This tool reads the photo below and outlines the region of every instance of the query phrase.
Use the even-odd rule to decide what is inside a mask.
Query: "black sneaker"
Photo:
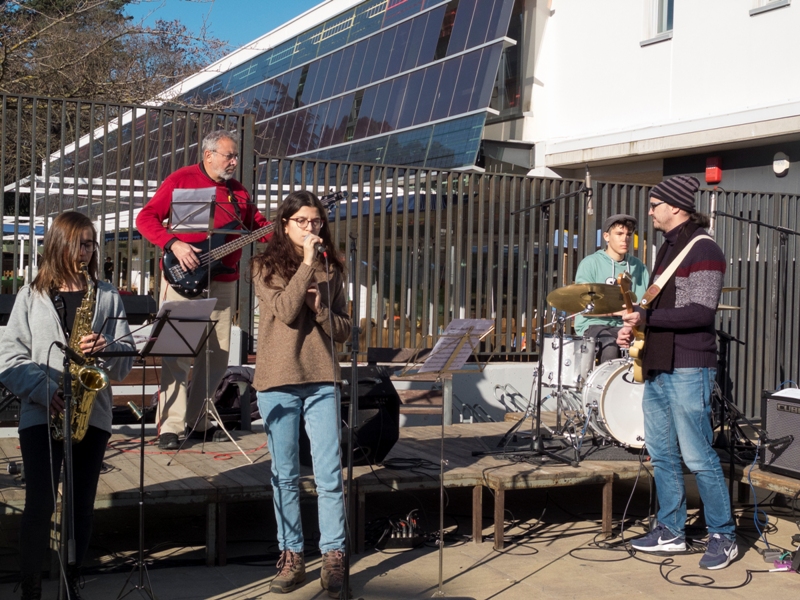
[[[643,536],[630,541],[631,546],[637,551],[652,552],[685,552],[686,548],[685,537],[672,534],[668,528],[659,523],[653,530]]]
[[[179,442],[178,435],[174,433],[162,433],[159,437],[158,447],[162,450],[175,450],[179,448]]]
[[[717,533],[710,535],[706,551],[700,561],[699,566],[704,569],[714,570],[726,568],[738,555],[738,547],[735,540],[730,539]]]
[[[193,440],[202,440],[207,442],[211,441],[216,442],[223,442],[228,440],[227,436],[220,426],[212,426],[205,430],[196,429],[193,431],[187,428],[186,433],[186,438]]]
[[[79,567],[72,565],[68,565],[66,573],[68,597],[71,600],[83,600],[80,591],[84,586],[84,582],[81,576]]]

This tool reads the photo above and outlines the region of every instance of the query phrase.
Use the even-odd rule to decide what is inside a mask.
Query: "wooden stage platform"
[[[240,444],[252,461],[252,465],[229,443],[207,443],[203,454],[200,442],[190,441],[179,454],[159,451],[152,439],[147,441],[144,461],[146,506],[198,503],[206,506],[206,562],[210,565],[226,563],[226,512],[228,504],[250,500],[271,500],[269,456],[264,433],[255,432],[234,432]],[[505,491],[589,484],[602,485],[602,528],[609,535],[612,527],[612,489],[615,481],[635,478],[639,469],[639,461],[584,461],[577,467],[552,463],[541,465],[499,459],[495,456],[472,457],[472,451],[489,449],[510,426],[508,422],[451,425],[445,428],[445,486],[473,488],[473,542],[482,544],[484,488],[491,489],[494,500],[494,537],[496,549],[503,547]],[[354,468],[354,482],[358,500],[357,538],[359,552],[363,551],[365,505],[369,494],[394,490],[437,489],[441,426],[401,428],[401,438],[386,459],[402,459],[406,462],[428,461],[437,469],[426,471],[363,466]],[[138,505],[140,456],[137,440],[114,434],[104,458],[107,466],[100,478],[96,503],[97,510]],[[22,463],[17,438],[0,438],[0,516],[22,512],[25,488],[19,477],[7,474],[8,462]],[[750,475],[754,485],[789,494],[800,488],[800,481],[756,470]],[[301,485],[304,493],[313,494],[313,479],[310,469],[303,467]],[[739,467],[736,478],[742,480],[742,471]]]

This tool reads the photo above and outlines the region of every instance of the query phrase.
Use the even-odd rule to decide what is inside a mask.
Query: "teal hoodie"
[[[637,300],[642,298],[647,289],[649,278],[648,270],[639,259],[629,254],[621,261],[615,261],[602,249],[583,259],[579,264],[575,279],[575,283],[604,283],[615,282],[618,275],[624,272],[628,272],[631,279],[631,289],[636,296]],[[577,335],[583,335],[587,328],[594,325],[622,327],[622,319],[618,317],[592,317],[577,316],[573,324]]]

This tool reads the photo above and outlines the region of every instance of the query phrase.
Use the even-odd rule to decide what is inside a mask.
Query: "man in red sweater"
[[[239,159],[237,133],[219,130],[208,134],[202,141],[202,162],[182,168],[168,176],[137,217],[136,224],[141,234],[148,240],[164,250],[171,250],[184,271],[192,271],[201,265],[198,256],[202,249],[194,245],[208,239],[205,233],[172,234],[164,224],[170,216],[174,190],[215,189],[214,229],[220,229],[240,221],[251,230],[270,224],[251,201],[247,190],[233,178]],[[188,374],[194,359],[184,357],[163,359],[160,401],[158,405],[159,449],[178,449],[180,435],[194,427],[196,433],[203,438],[209,432],[208,416],[204,409],[204,401],[213,394],[227,369],[230,341],[231,318],[235,302],[241,252],[239,248],[221,259],[222,271],[212,276],[210,287],[202,296],[218,299],[210,319],[219,321],[199,354],[192,371],[192,385],[187,389]],[[169,285],[162,276],[161,301],[188,300]],[[226,237],[226,242],[237,239],[238,233]],[[206,349],[211,353],[207,370]]]

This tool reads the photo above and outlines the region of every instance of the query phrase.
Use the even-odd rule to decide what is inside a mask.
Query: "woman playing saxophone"
[[[56,217],[45,236],[43,253],[35,280],[18,291],[8,325],[0,342],[0,382],[21,399],[19,437],[25,475],[26,497],[20,528],[20,559],[22,575],[22,599],[41,599],[41,573],[50,540],[49,530],[64,452],[64,441],[52,440],[49,419],[64,412],[64,394],[60,388],[64,369],[62,352],[55,347],[56,342],[78,349],[114,380],[122,380],[132,368],[133,356],[108,358],[96,356],[103,351],[133,351],[134,347],[119,294],[111,284],[98,280],[97,235],[90,219],[77,212],[65,212]],[[75,566],[64,565],[70,598],[80,599],[79,567],[89,546],[95,496],[106,445],[111,435],[112,399],[110,386],[96,393],[83,440],[72,439],[75,540]],[[85,325],[77,332],[78,340],[71,340],[70,331],[77,326],[76,313],[91,309],[90,328]]]

